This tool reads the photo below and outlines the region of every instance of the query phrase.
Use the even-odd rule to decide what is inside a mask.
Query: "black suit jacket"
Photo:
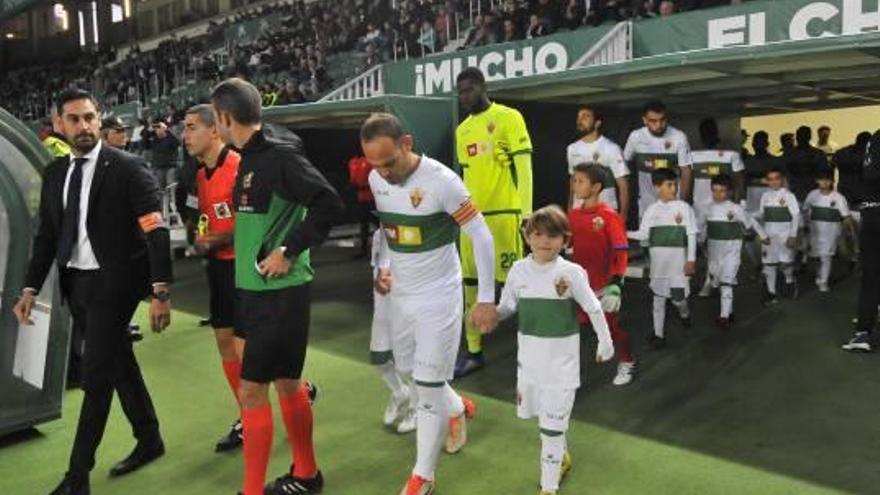
[[[171,283],[172,277],[168,229],[164,225],[145,234],[138,219],[155,212],[161,212],[161,195],[157,184],[143,159],[102,143],[90,191],[87,223],[88,237],[100,268],[97,288],[101,294],[125,294],[141,298],[151,291],[151,283],[163,282]],[[33,252],[26,278],[26,286],[40,290],[51,267],[55,262],[60,239],[63,213],[63,191],[70,160],[70,156],[63,156],[51,163],[44,172],[39,213],[39,228],[34,240]],[[62,268],[62,291],[66,293],[65,274]]]

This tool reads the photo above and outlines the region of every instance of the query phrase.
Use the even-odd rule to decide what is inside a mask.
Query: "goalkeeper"
[[[573,191],[576,199],[583,201],[582,205],[569,211],[569,221],[572,233],[573,261],[583,267],[587,272],[591,288],[599,297],[619,360],[617,374],[612,383],[617,386],[622,386],[631,383],[635,369],[635,361],[630,350],[629,336],[621,327],[618,319],[623,283],[628,261],[628,243],[626,231],[620,216],[607,204],[599,201],[607,171],[600,164],[580,164],[574,167],[573,182]],[[586,317],[581,313],[581,322],[586,324]]]
[[[532,213],[532,142],[520,111],[489,101],[484,76],[479,69],[472,67],[463,70],[457,77],[457,88],[459,103],[468,116],[456,129],[456,150],[465,185],[472,195],[475,205],[483,214],[494,239],[496,284],[502,285],[507,279],[507,274],[515,262],[523,257],[523,242],[520,232],[521,223]],[[482,335],[467,318],[465,324],[467,351],[456,363],[455,378],[483,368]],[[470,238],[462,234],[460,241],[463,283],[465,292],[464,307],[469,308],[476,304],[477,288],[477,273],[474,252]]]

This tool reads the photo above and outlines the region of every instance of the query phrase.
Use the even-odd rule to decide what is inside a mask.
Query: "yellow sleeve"
[[[524,120],[521,113],[512,109],[505,118],[505,132],[509,148],[507,153],[515,155],[532,151],[532,143]]]
[[[529,217],[533,210],[533,189],[532,160],[531,153],[523,153],[514,155],[513,160],[516,172],[517,180],[517,190],[520,197],[521,213],[523,218]]]

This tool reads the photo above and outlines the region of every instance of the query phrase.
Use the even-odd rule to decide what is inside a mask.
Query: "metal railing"
[[[590,66],[618,63],[632,60],[633,56],[632,45],[632,21],[622,21],[616,25],[607,33],[583,55],[571,65],[572,69]]]
[[[381,64],[372,67],[363,73],[344,84],[326,95],[319,100],[320,102],[341,101],[348,101],[384,95],[384,81],[382,68]]]

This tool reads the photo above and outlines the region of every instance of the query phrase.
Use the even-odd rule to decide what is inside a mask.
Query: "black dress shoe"
[[[164,444],[160,441],[148,447],[138,444],[129,456],[115,465],[110,471],[110,477],[116,477],[121,476],[137,470],[164,455],[165,451]]]
[[[90,495],[90,489],[88,477],[82,477],[66,474],[64,478],[61,482],[49,495]]]

